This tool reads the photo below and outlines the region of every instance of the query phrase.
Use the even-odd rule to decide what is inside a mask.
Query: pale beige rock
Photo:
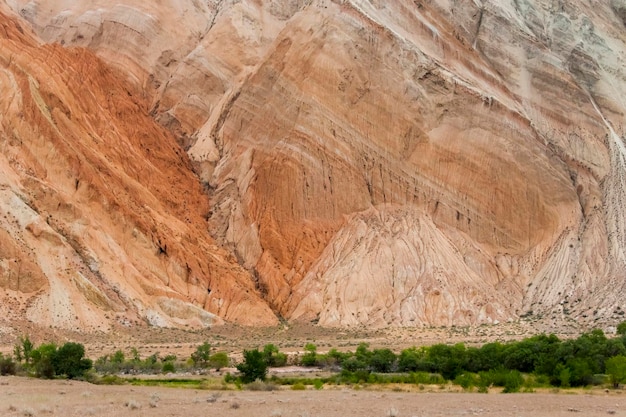
[[[187,158],[172,136],[149,117],[135,89],[86,50],[64,48],[58,45],[40,45],[13,19],[0,13],[0,135],[2,155],[0,161],[0,285],[9,292],[3,296],[17,300],[19,307],[3,302],[0,308],[5,321],[24,317],[40,325],[83,330],[107,330],[112,322],[144,321],[159,326],[205,326],[222,323],[222,319],[248,324],[274,324],[276,318],[255,290],[248,273],[239,266],[231,255],[216,246],[209,234],[206,220],[209,204]]]
[[[87,47],[127,76],[146,100],[153,117],[175,134],[210,196],[209,227],[219,246],[230,251],[248,273],[240,275],[243,288],[256,287],[272,310],[289,319],[315,320],[331,326],[396,326],[490,323],[515,319],[531,311],[548,322],[573,319],[588,323],[619,320],[615,308],[624,308],[626,258],[624,104],[626,94],[624,10],[619,1],[584,2],[536,0],[494,1],[366,1],[360,0],[160,2],[82,0],[73,2],[11,0],[10,4],[44,40]],[[139,275],[147,270],[165,284],[169,274],[185,275],[182,261],[163,267],[148,256]],[[87,223],[84,228],[99,253],[121,242],[114,235],[110,244]],[[126,249],[128,263],[148,251],[155,237],[141,232],[141,249]],[[150,283],[134,291],[171,296],[161,286]],[[226,310],[205,302],[205,309],[229,320]],[[201,243],[189,242],[183,250],[206,251]],[[160,218],[160,209],[145,209],[146,218]],[[111,277],[129,273],[105,264]],[[12,85],[15,75],[0,75],[3,85]],[[69,207],[75,219],[87,217]],[[175,293],[185,293],[184,288],[174,282]],[[237,297],[220,299],[237,306]]]

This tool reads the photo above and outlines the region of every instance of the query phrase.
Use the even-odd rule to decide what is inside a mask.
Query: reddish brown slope
[[[153,116],[178,136],[211,196],[210,229],[221,247],[227,248],[255,278],[267,303],[289,319],[315,320],[324,325],[400,326],[484,323],[515,319],[531,312],[550,326],[571,320],[596,324],[618,320],[626,292],[626,149],[625,142],[626,48],[622,5],[612,0],[595,2],[536,0],[413,1],[325,0],[220,1],[164,0],[160,2],[81,0],[72,2],[13,0],[10,4],[46,40],[87,47],[121,71],[150,100]]]
[[[3,315],[9,319],[24,316],[40,324],[84,328],[106,328],[111,320],[145,320],[157,325],[208,325],[225,319],[246,324],[269,324],[275,322],[275,317],[256,293],[248,273],[239,266],[234,258],[215,245],[207,230],[208,200],[192,170],[188,159],[170,134],[150,119],[139,93],[86,49],[65,49],[58,45],[41,45],[13,19],[0,13],[0,173],[0,242],[0,282],[7,292],[5,296],[20,305],[2,305]]]

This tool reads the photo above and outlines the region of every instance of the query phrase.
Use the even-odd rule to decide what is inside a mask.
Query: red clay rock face
[[[240,1],[142,3],[131,0],[112,6],[106,1],[84,0],[72,3],[13,1],[12,6],[44,40],[86,47],[120,72],[105,71],[113,85],[127,79],[140,124],[127,108],[128,95],[108,103],[107,118],[88,121],[98,137],[114,134],[97,122],[120,124],[114,138],[141,138],[134,159],[120,142],[103,141],[82,149],[56,151],[65,158],[85,159],[97,144],[98,154],[120,162],[96,165],[104,184],[92,193],[100,197],[110,178],[116,178],[118,218],[101,203],[101,216],[111,223],[131,222],[153,253],[125,249],[129,262],[138,262],[158,279],[140,279],[143,304],[162,303],[174,294],[227,320],[267,323],[273,320],[268,308],[287,319],[314,321],[330,326],[407,326],[494,323],[532,313],[549,323],[573,319],[590,322],[609,320],[625,293],[626,227],[624,220],[626,149],[624,144],[625,40],[622,7],[614,1],[591,5],[538,0],[492,1]],[[62,82],[65,93],[37,88],[53,122],[40,110],[36,125],[73,131],[76,117],[89,118],[98,113],[67,76]],[[112,246],[94,231],[93,220],[73,205],[62,212],[84,221],[95,259]],[[43,170],[57,169],[69,191],[86,166],[73,162],[71,174],[45,164]],[[175,136],[190,158],[189,163],[164,131],[151,124],[146,133],[144,110]],[[110,280],[119,280],[122,295],[128,292],[119,267],[100,262]],[[138,173],[134,164],[154,165],[153,157],[161,162],[157,170]],[[50,46],[40,48],[69,56],[89,54]],[[136,181],[148,189],[145,200],[137,201]],[[83,107],[73,108],[64,97],[74,94]],[[191,166],[207,189],[208,200],[191,173]],[[40,277],[41,262],[33,261],[31,276]],[[127,237],[108,234],[117,246]],[[258,321],[242,313],[253,306]],[[32,286],[45,285],[45,280],[34,278]],[[92,77],[97,89],[102,77]]]
[[[150,118],[140,94],[86,49],[65,49],[58,45],[39,45],[8,15],[0,15],[0,94],[2,153],[0,164],[2,175],[0,284],[23,301],[21,309],[2,312],[9,318],[22,315],[40,324],[83,329],[106,328],[109,321],[146,320],[156,325],[207,325],[229,320],[246,324],[273,324],[277,319],[256,292],[249,276],[228,253],[218,247],[208,233],[207,215],[209,203],[185,153],[180,149],[172,135]]]

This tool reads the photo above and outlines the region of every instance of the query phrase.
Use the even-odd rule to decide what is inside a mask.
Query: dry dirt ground
[[[592,391],[579,391],[575,393],[489,394],[439,392],[404,392],[355,390],[344,387],[333,389],[299,391],[285,390],[268,392],[232,391],[212,391],[166,388],[118,386],[96,386],[85,382],[65,381],[47,381],[17,377],[0,377],[0,416],[148,416],[152,417],[169,416],[208,416],[301,417],[368,416],[377,417],[394,416],[398,417],[423,416],[533,416],[587,416],[626,415],[626,394],[618,392]]]
[[[235,357],[245,349],[253,349],[273,342],[281,351],[293,354],[301,351],[307,343],[314,343],[320,353],[335,348],[341,351],[354,351],[361,341],[369,343],[371,348],[389,348],[397,352],[407,347],[430,345],[437,343],[450,343],[463,342],[469,345],[481,345],[487,342],[517,340],[540,333],[554,333],[563,338],[576,337],[582,332],[592,330],[578,326],[574,323],[566,323],[557,327],[546,326],[536,322],[522,321],[489,326],[434,328],[395,328],[373,330],[365,328],[349,329],[333,329],[310,325],[294,324],[263,328],[256,328],[227,325],[199,330],[158,328],[146,326],[118,326],[108,333],[83,333],[78,329],[71,331],[40,327],[26,321],[19,323],[14,322],[3,324],[0,320],[0,352],[10,354],[21,336],[28,335],[36,345],[46,342],[61,344],[69,340],[85,344],[87,356],[93,359],[120,349],[127,353],[133,348],[137,348],[143,358],[157,352],[162,356],[172,354],[187,359],[199,344],[208,341],[215,350],[224,351]],[[615,329],[605,325],[604,330],[610,335]]]

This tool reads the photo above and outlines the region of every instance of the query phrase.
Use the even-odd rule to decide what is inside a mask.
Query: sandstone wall
[[[319,0],[126,2],[118,4],[97,0],[62,2],[14,0],[7,3],[46,41],[85,47],[113,66],[132,87],[138,106],[169,130],[188,154],[176,175],[188,176],[191,165],[210,199],[205,201],[197,183],[173,186],[171,176],[153,180],[162,186],[151,204],[170,204],[174,211],[192,189],[199,193],[186,207],[208,217],[208,228],[216,243],[191,228],[177,253],[218,253],[237,278],[232,281],[286,319],[312,320],[328,326],[403,326],[493,323],[531,313],[550,323],[571,319],[592,323],[618,319],[616,308],[623,306],[626,235],[624,218],[626,151],[624,140],[625,53],[624,8],[618,0],[591,2],[536,0],[476,1],[438,0],[411,1]],[[228,309],[216,309],[205,301],[204,308],[229,320]],[[147,212],[145,219],[160,218],[161,209]],[[231,306],[240,306],[238,298],[223,297]],[[34,261],[31,276],[42,276]],[[60,54],[61,47],[46,47]],[[150,258],[145,265],[160,265]]]

